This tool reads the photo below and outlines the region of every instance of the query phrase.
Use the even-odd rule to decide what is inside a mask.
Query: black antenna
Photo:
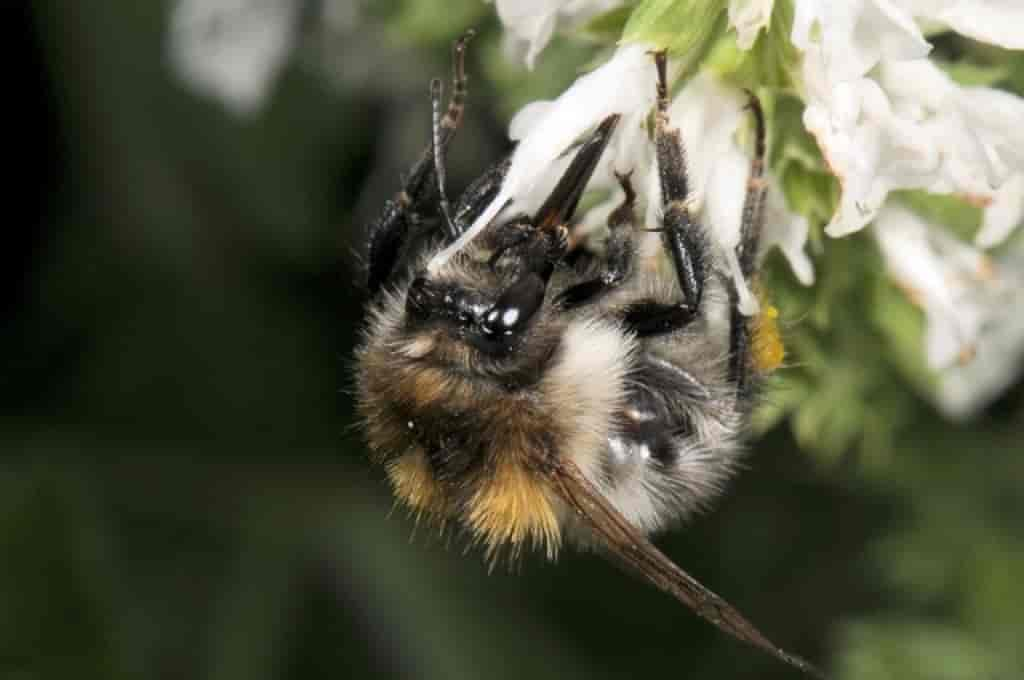
[[[444,227],[450,240],[458,239],[459,234],[450,215],[450,207],[445,188],[446,182],[445,165],[441,156],[441,102],[443,86],[440,79],[436,78],[431,81],[430,87],[431,91],[432,117],[432,152],[439,194],[440,209],[444,222]]]

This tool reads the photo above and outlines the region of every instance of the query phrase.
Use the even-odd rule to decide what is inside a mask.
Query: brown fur
[[[561,541],[562,505],[549,488],[544,470],[557,456],[594,457],[603,447],[614,412],[621,408],[627,369],[625,360],[633,346],[613,325],[550,317],[537,320],[523,354],[515,361],[499,365],[441,329],[408,330],[404,323],[404,297],[386,293],[372,311],[364,345],[358,351],[359,408],[374,458],[385,463],[395,494],[418,518],[440,522],[456,514],[492,559],[506,546],[513,556],[525,545],[537,547],[553,558]],[[433,467],[425,444],[436,439],[428,429],[436,422],[447,422],[454,442],[465,451],[440,451],[438,457],[457,454],[469,460],[466,469],[450,475]],[[455,274],[469,280],[478,275],[464,258]],[[529,369],[540,378],[521,385],[513,379]],[[604,343],[585,349],[579,346],[594,338]]]

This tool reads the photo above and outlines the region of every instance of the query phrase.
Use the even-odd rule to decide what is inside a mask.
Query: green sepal
[[[730,28],[714,47],[705,62],[707,66],[725,80],[737,86],[753,90],[768,88],[791,90],[794,86],[794,75],[800,63],[800,54],[790,41],[794,9],[791,0],[776,0],[768,26],[760,31],[754,43],[749,50],[743,50],[737,45],[737,33]]]
[[[622,36],[633,10],[632,6],[626,5],[609,10],[591,18],[578,29],[576,33],[584,39],[603,44],[611,45],[616,43]]]
[[[656,49],[665,49],[677,63],[682,63],[682,71],[684,79],[703,64],[705,58],[725,30],[727,24],[725,0],[643,0],[631,14],[623,32],[622,42],[640,42],[649,44]]]

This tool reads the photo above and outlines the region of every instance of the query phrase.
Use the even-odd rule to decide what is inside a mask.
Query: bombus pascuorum
[[[469,34],[455,44],[452,96],[442,117],[439,80],[432,83],[433,138],[370,230],[367,328],[358,355],[358,404],[373,458],[384,466],[397,497],[419,517],[460,526],[492,556],[505,547],[515,554],[526,543],[554,556],[563,538],[597,547],[725,631],[810,674],[819,675],[809,663],[775,646],[734,608],[680,569],[651,543],[646,535],[698,510],[716,496],[738,461],[740,442],[765,365],[758,322],[740,314],[736,287],[719,270],[708,236],[690,212],[682,140],[669,120],[665,53],[652,54],[652,85],[658,96],[652,132],[662,197],[660,262],[650,263],[633,243],[638,233],[630,175],[617,175],[626,197],[608,219],[608,239],[602,248],[589,249],[571,239],[575,209],[621,118],[612,114],[566,153],[572,160],[537,213],[499,219],[439,267],[427,267],[433,256],[459,237],[498,193],[511,160],[507,157],[486,170],[450,207],[444,191],[444,156],[462,118],[466,93],[464,57]],[[756,134],[737,255],[744,277],[755,277],[765,195],[764,181],[765,127],[759,101],[750,95]],[[712,307],[725,319],[716,327],[709,319]]]

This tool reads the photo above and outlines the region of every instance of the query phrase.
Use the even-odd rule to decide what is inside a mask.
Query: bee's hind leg
[[[754,153],[749,171],[740,232],[741,237],[736,251],[741,273],[751,283],[757,274],[757,257],[764,220],[764,211],[767,189],[763,174],[766,145],[766,134],[763,110],[756,95],[748,92],[749,100],[748,107],[753,115],[755,126]],[[748,401],[753,387],[755,369],[753,363],[752,335],[749,318],[742,314],[739,308],[739,292],[734,284],[730,289],[730,354],[729,367],[730,379],[736,384],[737,400]]]
[[[658,110],[656,114],[655,144],[662,198],[663,217],[661,229],[664,246],[677,276],[681,299],[675,303],[647,300],[635,303],[625,310],[623,318],[625,325],[641,337],[670,333],[683,328],[700,316],[704,289],[710,260],[708,238],[703,228],[690,214],[688,183],[682,140],[678,129],[669,127],[665,52],[660,52],[655,54],[658,79]]]

